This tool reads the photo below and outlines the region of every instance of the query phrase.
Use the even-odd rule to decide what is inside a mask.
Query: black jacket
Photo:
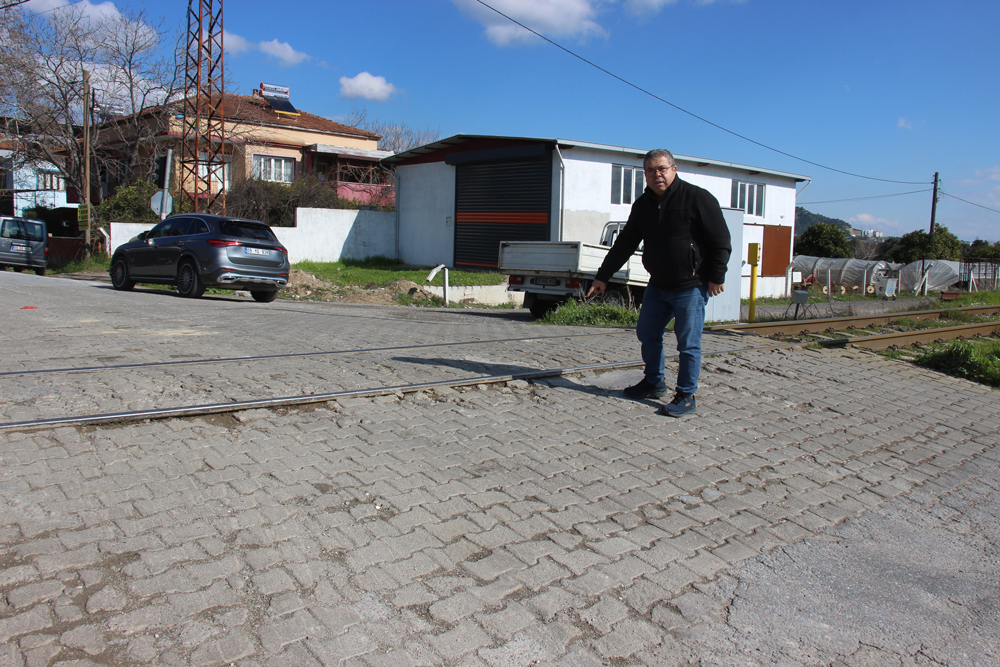
[[[675,177],[662,202],[649,187],[633,204],[628,220],[595,277],[606,284],[643,242],[643,264],[650,275],[650,283],[662,289],[683,289],[713,283],[723,284],[731,251],[730,234],[717,199],[708,191]]]

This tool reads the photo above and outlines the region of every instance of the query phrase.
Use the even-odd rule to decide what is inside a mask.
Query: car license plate
[[[559,282],[558,279],[549,277],[539,277],[534,280],[534,284],[544,286],[553,286],[558,285]]]
[[[270,250],[248,247],[245,248],[245,253],[248,254],[265,256],[269,255]]]
[[[25,245],[11,244],[11,251],[16,252],[27,252],[29,247]]]

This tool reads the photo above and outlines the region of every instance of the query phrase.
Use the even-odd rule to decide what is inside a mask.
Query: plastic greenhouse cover
[[[927,290],[932,291],[939,291],[944,290],[959,281],[959,271],[960,263],[956,261],[944,260],[924,260],[910,263],[899,270],[899,287],[901,291],[906,290],[910,291],[915,290],[921,281],[922,271],[926,271],[928,275],[928,283]]]
[[[893,272],[889,264],[883,261],[835,258],[824,258],[800,255],[793,258],[793,270],[801,271],[804,277],[814,275],[818,283],[826,285],[828,273],[832,284],[860,288],[874,283],[877,276],[892,276]]]

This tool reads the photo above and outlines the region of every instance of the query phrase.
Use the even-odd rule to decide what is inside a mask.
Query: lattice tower
[[[181,157],[181,211],[225,213],[225,158],[224,75],[223,35],[223,0],[189,0],[184,112]]]

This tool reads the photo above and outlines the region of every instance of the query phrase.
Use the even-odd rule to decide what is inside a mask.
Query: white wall
[[[298,208],[296,212],[296,227],[272,227],[274,233],[287,249],[291,263],[303,261],[335,262],[343,258],[360,259],[376,256],[395,258],[396,249],[395,226],[395,212],[337,209]]]
[[[558,238],[558,230],[553,229],[553,240],[568,240],[598,243],[605,224],[610,221],[626,221],[632,205],[611,205],[611,163],[642,168],[642,156],[608,152],[584,147],[576,147],[562,151],[566,164],[565,204],[562,237]]]
[[[294,263],[304,261],[334,262],[343,258],[360,259],[375,256],[395,257],[395,213],[389,212],[348,210],[344,209],[315,209],[301,208],[296,211],[297,227],[272,227],[279,241],[288,249],[290,262]],[[143,231],[151,229],[154,225],[145,224],[111,222],[111,252]]]
[[[454,260],[454,235],[455,187],[456,171],[454,166],[439,162],[425,164],[409,165],[396,170],[396,208],[398,215],[398,239],[399,259],[406,264],[428,266],[443,264],[451,266]]]

